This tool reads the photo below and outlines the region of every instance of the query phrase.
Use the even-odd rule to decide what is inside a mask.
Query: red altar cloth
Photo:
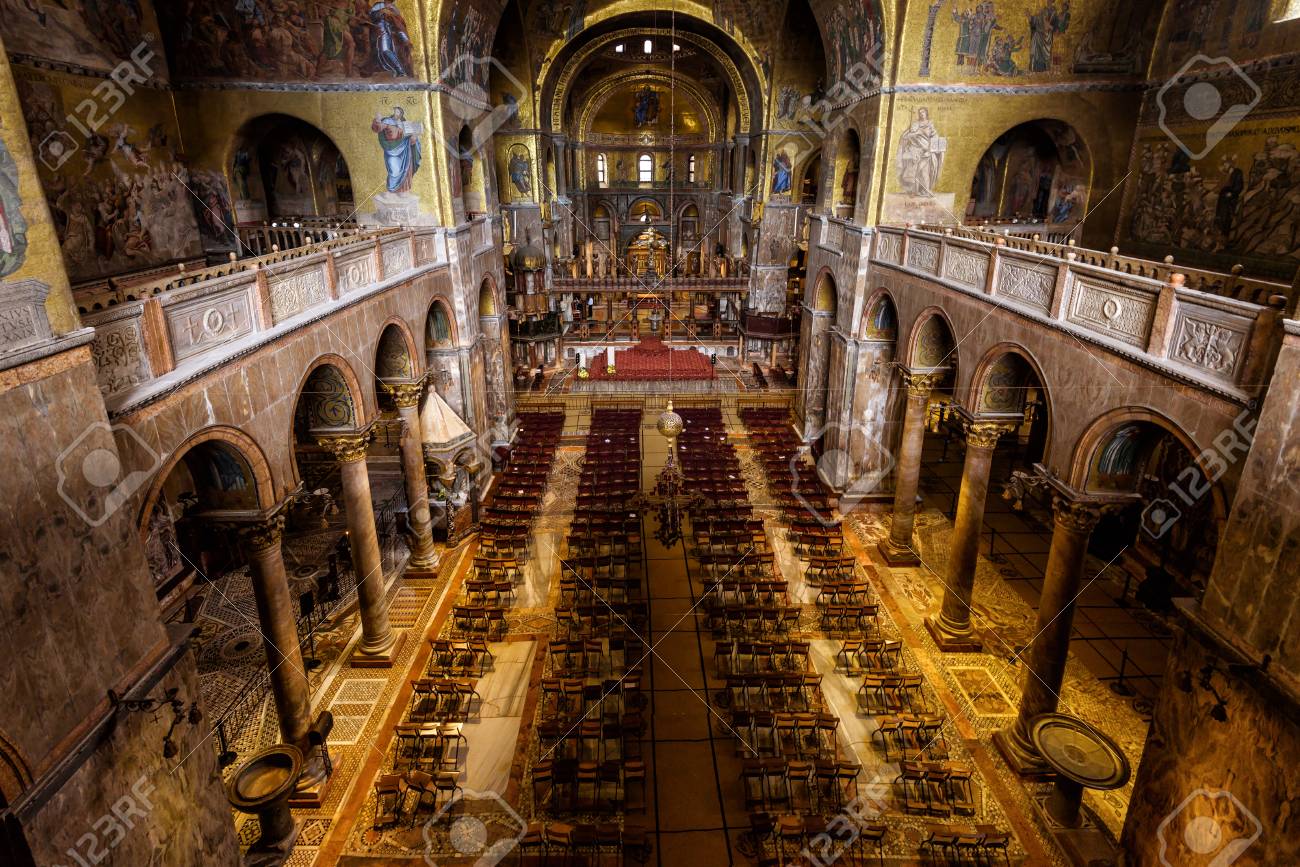
[[[655,336],[642,339],[637,345],[625,350],[615,350],[615,373],[612,377],[606,371],[606,364],[603,356],[597,356],[589,361],[591,378],[599,380],[638,380],[643,381],[666,380],[710,380],[715,378],[715,370],[708,357],[695,349],[672,349]]]

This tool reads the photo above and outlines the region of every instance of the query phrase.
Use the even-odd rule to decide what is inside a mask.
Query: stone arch
[[[420,354],[414,337],[405,321],[397,317],[392,317],[383,324],[376,345],[374,371],[378,380],[409,380],[417,378],[421,372]]]
[[[883,287],[876,290],[867,300],[863,307],[863,315],[858,329],[859,337],[864,339],[897,342],[899,327],[898,307],[890,291]]]
[[[1228,499],[1220,476],[1230,462],[1222,448],[1198,449],[1193,438],[1173,420],[1146,407],[1128,406],[1109,410],[1095,419],[1079,438],[1072,455],[1069,480],[1073,487],[1095,493],[1136,493],[1139,498],[1132,508],[1104,519],[1127,531],[1121,539],[1158,563],[1167,576],[1182,575],[1185,582],[1180,595],[1200,595],[1210,572],[1227,515]],[[1237,443],[1243,453],[1249,445],[1243,432],[1237,432]],[[1103,536],[1120,540],[1121,535],[1109,531]]]
[[[273,220],[279,217],[305,215],[346,215],[354,209],[348,160],[338,142],[309,119],[287,112],[276,111],[252,116],[243,121],[229,140],[223,161],[232,181],[231,190],[236,221]]]
[[[837,286],[833,275],[828,268],[824,268],[818,276],[813,293],[813,310],[820,312],[827,312],[834,316],[837,311],[838,303]]]
[[[959,347],[952,324],[945,312],[936,305],[922,311],[916,318],[909,332],[906,362],[909,367],[919,370],[946,367],[956,370],[960,368]]]
[[[1042,371],[1042,367],[1027,348],[1017,343],[1004,342],[991,347],[977,364],[969,388],[971,411],[977,414],[984,412],[1014,412],[1006,395],[1009,390],[1030,387],[1027,383],[1021,386],[1009,381],[997,381],[999,374],[1013,374],[1017,372],[1003,363],[1009,359],[1015,359],[1014,363],[1023,366],[1021,371],[1033,377],[1048,402],[1050,415],[1050,397],[1047,383]]]
[[[425,318],[425,343],[426,349],[454,347],[457,343],[457,324],[454,312],[449,300],[441,296],[435,296],[430,304]]]
[[[144,499],[137,520],[137,528],[143,538],[147,534],[152,513],[160,498],[165,483],[178,464],[196,449],[208,443],[221,443],[237,453],[250,473],[258,509],[270,509],[275,503],[275,496],[270,465],[262,449],[250,435],[236,428],[218,425],[205,428],[191,435],[175,449],[155,474]]]
[[[325,354],[312,361],[296,392],[300,405],[306,396],[312,429],[325,429],[346,430],[363,428],[366,422],[364,396],[359,380],[349,363],[341,357],[333,354]]]
[[[1089,485],[1089,474],[1098,452],[1120,428],[1128,424],[1143,424],[1158,428],[1172,435],[1193,457],[1199,466],[1201,450],[1193,439],[1181,426],[1165,415],[1149,407],[1127,406],[1108,410],[1096,418],[1086,427],[1076,443],[1072,453],[1069,477],[1070,484],[1080,489],[1087,489]],[[1220,491],[1216,491],[1216,500],[1221,500],[1226,508],[1226,500]]]
[[[497,296],[495,282],[490,274],[484,276],[483,280],[480,285],[478,309],[480,317],[496,315],[500,310],[499,300]]]
[[[1042,460],[1054,429],[1053,398],[1041,365],[1030,350],[1017,343],[1003,342],[990,348],[976,366],[969,385],[967,401],[971,412],[976,415],[1018,415],[1029,428],[1025,460],[1032,464]],[[1030,401],[1031,391],[1036,400]]]
[[[997,134],[986,145],[973,169],[970,185],[969,212],[974,220],[1031,220],[1059,224],[1079,221],[1086,210],[1094,168],[1092,151],[1076,127],[1061,118],[1041,117],[1021,121]]]

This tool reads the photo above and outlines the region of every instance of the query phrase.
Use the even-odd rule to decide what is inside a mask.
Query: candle
[[[607,364],[612,366],[614,363],[615,354],[614,356],[615,351],[613,346],[609,346],[607,349]]]

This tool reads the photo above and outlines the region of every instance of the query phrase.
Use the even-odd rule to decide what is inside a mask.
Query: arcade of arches
[[[1300,440],[1300,24],[1286,2],[1199,0],[861,0],[583,0],[13,0],[0,24],[0,410],[8,459],[0,486],[0,865],[241,865],[1280,865],[1300,862],[1294,815],[1300,803]]]

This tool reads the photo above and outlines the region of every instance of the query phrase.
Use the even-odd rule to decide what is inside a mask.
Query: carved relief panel
[[[1215,310],[1191,307],[1179,309],[1169,355],[1171,360],[1203,371],[1227,383],[1234,381],[1242,363],[1249,325],[1248,320]]]
[[[194,299],[166,307],[164,311],[175,361],[180,362],[249,333],[253,330],[252,307],[247,289],[242,288],[232,291]]]
[[[1056,270],[1050,267],[1023,264],[1003,258],[1003,263],[997,278],[996,294],[1010,297],[1025,303],[1041,312],[1045,313],[1049,310],[1056,277]]]
[[[150,378],[150,370],[142,338],[139,320],[135,318],[124,318],[119,321],[96,324],[92,353],[101,392],[107,397],[145,382]]]
[[[932,274],[937,273],[940,248],[938,242],[913,238],[908,249],[908,266],[912,268]]]
[[[273,322],[278,323],[328,300],[329,294],[323,270],[319,266],[292,272],[272,278],[269,285]]]
[[[1070,321],[1101,332],[1134,346],[1146,348],[1157,297],[1119,285],[1076,278],[1072,288],[1069,317]]]
[[[345,294],[359,290],[376,282],[375,258],[372,252],[367,251],[336,260],[337,283],[340,294]]]
[[[949,247],[944,260],[943,273],[944,278],[968,287],[983,290],[986,281],[989,259],[988,255],[956,247]]]

